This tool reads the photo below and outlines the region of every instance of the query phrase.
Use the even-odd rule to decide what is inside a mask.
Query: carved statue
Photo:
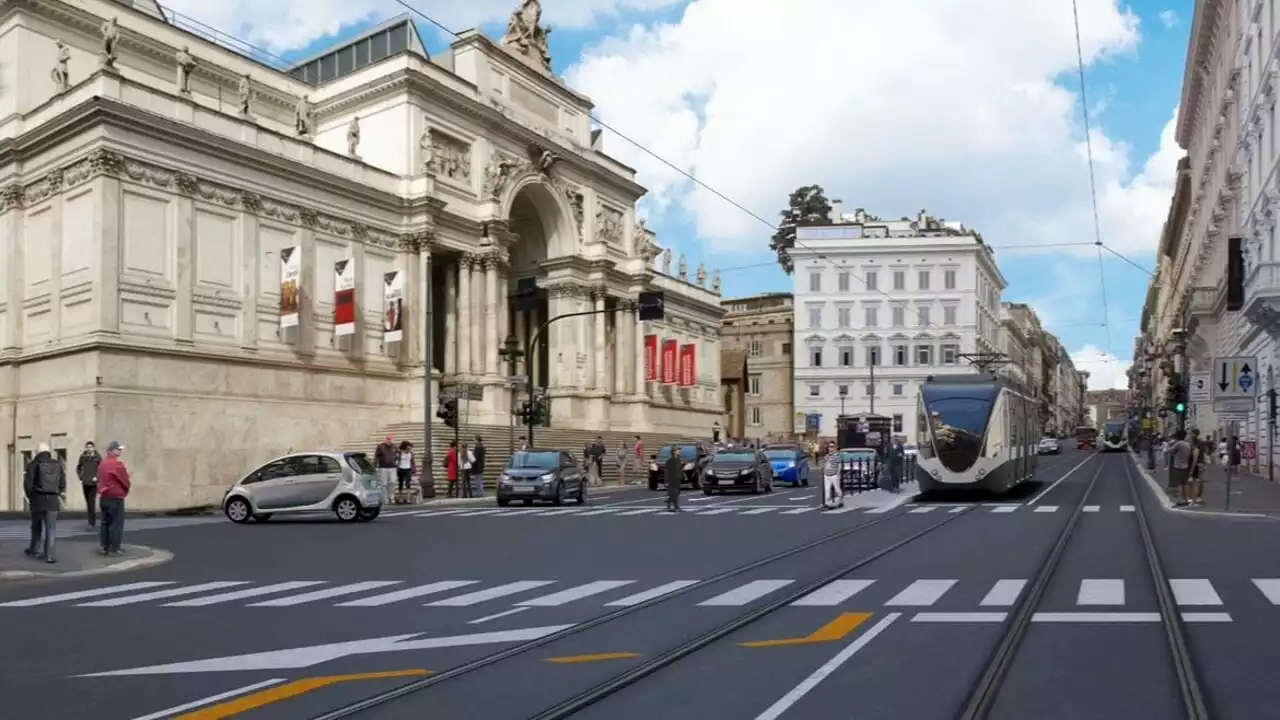
[[[559,158],[548,150],[542,150],[537,159],[536,165],[538,172],[544,174],[549,174],[551,168]]]
[[[361,137],[361,131],[358,116],[353,116],[347,128],[347,140],[348,154],[353,157],[359,157],[357,152]]]
[[[314,107],[310,101],[308,95],[303,95],[296,104],[295,109],[295,126],[297,135],[305,137],[311,135],[314,129],[312,123],[314,112]]]
[[[241,77],[239,82],[238,89],[239,111],[242,116],[249,116],[251,112],[252,84],[250,75],[246,74]]]
[[[517,165],[499,151],[492,151],[490,157],[490,161],[485,170],[484,182],[487,195],[492,199],[500,197],[506,185],[511,179]]]
[[[69,48],[60,40],[55,42],[57,51],[55,65],[51,72],[51,77],[56,87],[56,91],[59,93],[65,92],[69,87],[69,62],[71,55]]]
[[[176,61],[178,73],[178,89],[181,94],[190,94],[190,81],[191,75],[197,64],[194,58],[189,52],[189,47],[184,45],[176,55]]]
[[[688,279],[688,273],[687,256],[683,255],[680,258],[678,269],[678,276],[680,280],[687,281]]]
[[[116,17],[112,17],[101,26],[102,37],[101,42],[101,65],[105,68],[114,68],[117,57],[119,34],[119,30]]]
[[[700,287],[705,287],[707,279],[707,271],[704,264],[700,263],[696,270],[696,284]]]
[[[712,273],[712,284],[711,288],[712,292],[719,294],[721,291],[721,271],[717,269]]]
[[[521,7],[511,14],[506,32],[500,43],[512,48],[528,59],[538,61],[544,70],[551,71],[551,57],[549,51],[548,41],[551,30],[540,25],[541,13],[541,0],[523,0]]]
[[[663,274],[670,275],[671,272],[673,255],[670,248],[667,248],[662,251],[662,270]]]
[[[637,218],[634,229],[634,236],[636,239],[636,246],[640,248],[640,244],[648,234],[645,218]]]
[[[422,163],[424,171],[428,174],[435,174],[435,169],[433,166],[435,149],[434,145],[433,130],[431,126],[424,117],[423,131],[421,135],[419,144],[422,155]]]

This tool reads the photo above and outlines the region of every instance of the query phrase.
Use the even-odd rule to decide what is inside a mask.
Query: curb
[[[17,571],[0,571],[0,581],[9,580],[19,580],[43,578],[76,578],[135,570],[160,565],[173,559],[173,554],[165,550],[153,548],[146,546],[126,545],[130,548],[143,551],[149,554],[138,558],[132,558],[115,563],[102,568],[67,572]]]
[[[1127,453],[1130,459],[1165,512],[1177,513],[1189,516],[1202,516],[1232,518],[1249,518],[1275,520],[1273,516],[1261,513],[1254,513],[1202,510],[1195,510],[1177,507],[1160,486],[1153,476],[1141,463],[1134,454]]]

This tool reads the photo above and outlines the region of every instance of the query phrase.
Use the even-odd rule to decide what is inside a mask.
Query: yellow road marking
[[[548,658],[544,661],[559,664],[568,664],[585,663],[614,660],[629,659],[640,657],[640,653],[626,652],[618,652],[616,653],[609,653],[593,654]]]
[[[382,679],[389,679],[430,675],[432,671],[421,669],[404,670],[328,676],[302,679],[283,685],[270,688],[217,705],[180,716],[177,720],[220,720],[296,697],[327,686],[341,683]]]
[[[847,636],[872,616],[872,613],[844,613],[806,637],[740,643],[741,646],[754,648],[799,645],[820,643],[837,641]]]

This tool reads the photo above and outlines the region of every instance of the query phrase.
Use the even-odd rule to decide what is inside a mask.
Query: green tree
[[[789,276],[794,270],[794,263],[791,256],[796,240],[796,227],[831,223],[830,215],[832,207],[825,195],[824,189],[818,185],[807,185],[797,189],[790,194],[787,208],[779,213],[781,220],[776,231],[770,239],[770,248],[777,254],[777,262]]]

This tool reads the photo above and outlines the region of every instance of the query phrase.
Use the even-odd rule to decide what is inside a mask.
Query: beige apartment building
[[[763,440],[788,440],[804,430],[802,418],[796,419],[793,400],[794,370],[792,342],[793,330],[793,296],[789,293],[768,293],[760,295],[724,300],[721,305],[726,312],[722,322],[722,347],[726,350],[740,350],[746,353],[747,375],[743,400],[742,425],[746,437]]]

